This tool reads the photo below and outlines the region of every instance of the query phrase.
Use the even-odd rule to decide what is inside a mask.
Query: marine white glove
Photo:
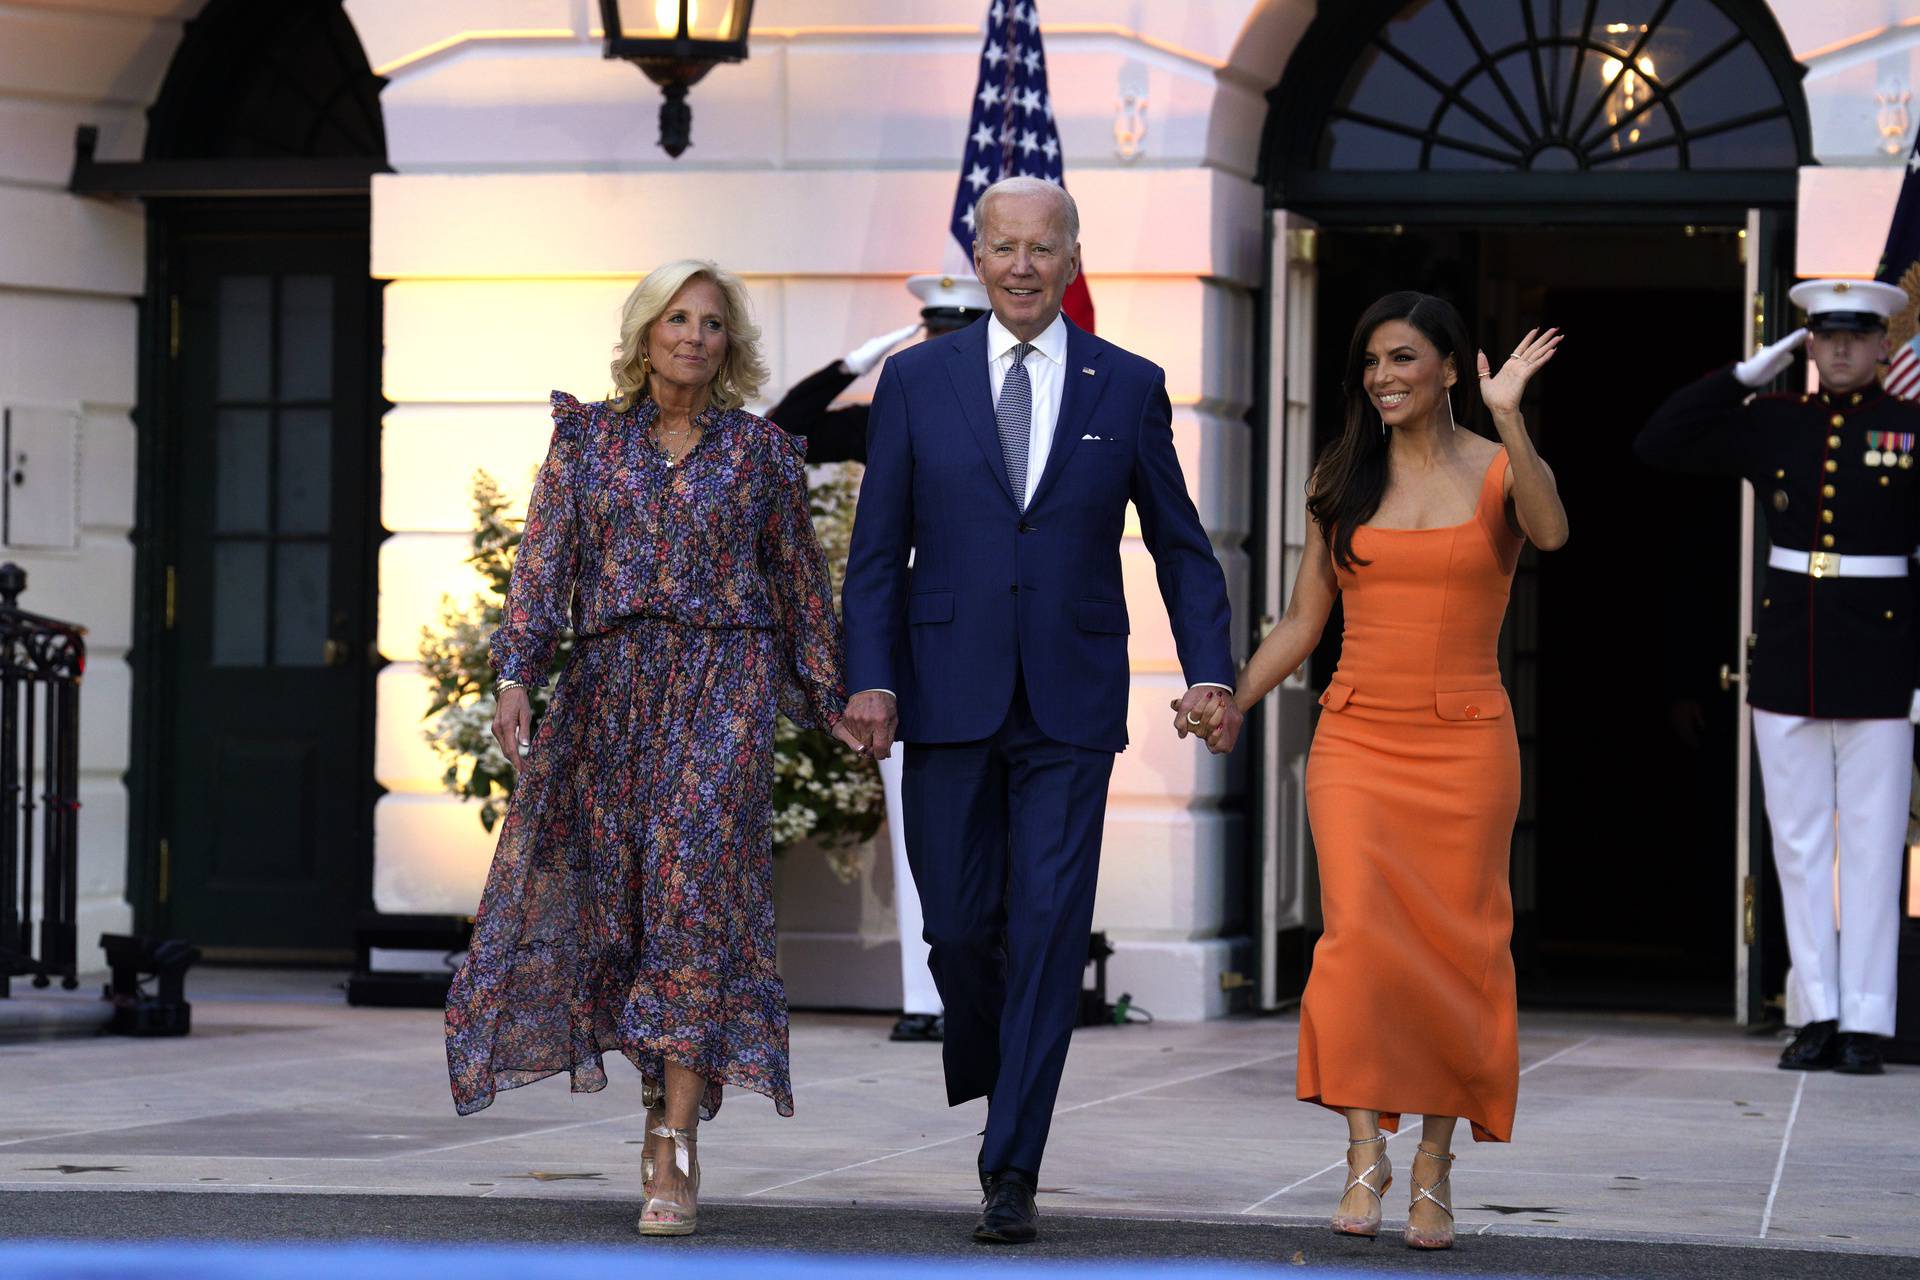
[[[905,341],[919,331],[921,325],[917,322],[894,331],[875,337],[860,346],[843,358],[842,362],[849,371],[857,376],[863,375],[873,368],[891,349]]]
[[[1790,366],[1793,354],[1807,339],[1808,331],[1801,327],[1775,343],[1761,349],[1749,358],[1736,364],[1733,370],[1736,379],[1749,388],[1759,388],[1771,382]]]

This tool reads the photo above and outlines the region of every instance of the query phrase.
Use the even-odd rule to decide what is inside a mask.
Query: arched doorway
[[[150,278],[142,315],[135,733],[129,886],[142,932],[188,937],[218,959],[300,962],[350,959],[353,921],[370,900],[375,556],[378,540],[380,298],[368,258],[370,174],[386,169],[379,88],[339,0],[214,0],[187,28],[154,108],[143,162],[81,166],[74,185],[147,198]]]
[[[1567,499],[1576,535],[1561,553],[1524,558],[1501,651],[1522,742],[1526,789],[1514,847],[1515,943],[1525,1001],[1710,1010],[1758,1020],[1781,985],[1785,948],[1771,945],[1766,858],[1739,689],[1750,608],[1753,507],[1743,485],[1674,480],[1639,467],[1629,445],[1645,415],[1675,386],[1735,357],[1783,315],[1797,169],[1812,157],[1799,68],[1765,5],[1747,0],[1368,0],[1321,10],[1271,95],[1260,166],[1273,228],[1265,479],[1270,493],[1264,608],[1277,614],[1305,533],[1299,493],[1312,458],[1338,416],[1340,363],[1355,318],[1377,295],[1411,287],[1451,296],[1493,353],[1535,324],[1560,324],[1570,340],[1526,410]],[[1264,835],[1275,996],[1301,971],[1316,921],[1300,784],[1311,699],[1338,656],[1330,640],[1268,728]]]

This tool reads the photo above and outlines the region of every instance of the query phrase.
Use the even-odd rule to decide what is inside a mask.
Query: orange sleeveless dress
[[[1366,564],[1336,573],[1345,607],[1340,664],[1326,692],[1306,771],[1308,813],[1318,856],[1325,932],[1316,945],[1301,1010],[1297,1097],[1329,1107],[1377,1110],[1384,1130],[1395,1131],[1402,1113],[1466,1116],[1476,1140],[1509,1140],[1519,1071],[1508,857],[1521,791],[1517,737],[1498,666],[1497,641],[1523,540],[1508,528],[1502,492],[1508,454],[1502,448],[1485,471],[1474,516],[1458,526],[1417,530],[1357,528],[1352,550]]]

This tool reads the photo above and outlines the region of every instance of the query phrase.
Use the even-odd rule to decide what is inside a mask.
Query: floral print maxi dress
[[[472,945],[447,997],[446,1034],[452,1094],[461,1115],[489,1106],[496,1092],[566,1071],[576,1092],[604,1088],[603,1053],[618,1049],[652,1082],[674,1061],[709,1080],[701,1114],[712,1117],[727,1083],[765,1094],[791,1115],[786,997],[776,966],[770,822],[775,714],[807,727],[829,727],[845,706],[840,637],[826,565],[809,521],[802,443],[746,411],[708,412],[699,443],[675,466],[649,436],[658,408],[649,399],[624,412],[554,392],[552,447],[535,483],[502,623],[490,642],[497,675],[533,684],[544,680],[563,627],[575,629],[575,650],[521,769],[474,924]]]

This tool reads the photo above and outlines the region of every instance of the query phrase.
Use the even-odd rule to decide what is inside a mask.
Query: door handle
[[[330,638],[325,641],[323,648],[323,663],[330,667],[341,667],[349,662],[350,648],[346,641]]]

